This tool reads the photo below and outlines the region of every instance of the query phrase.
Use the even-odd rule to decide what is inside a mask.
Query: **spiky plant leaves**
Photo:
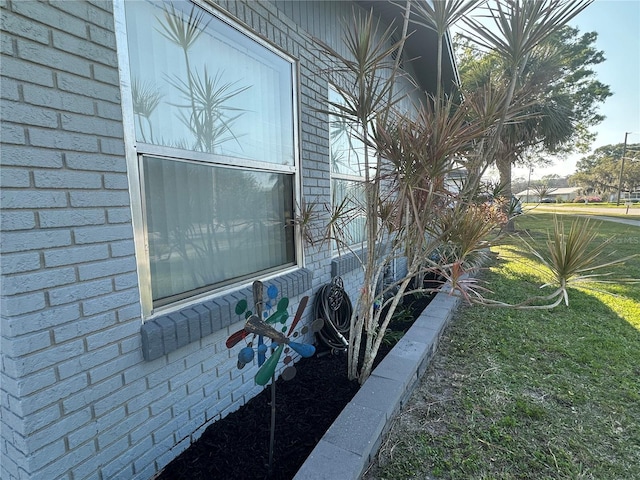
[[[350,231],[349,226],[356,219],[365,217],[366,209],[361,200],[361,196],[356,193],[348,193],[343,198],[338,201],[334,198],[329,213],[329,217],[326,222],[327,226],[327,233],[325,238],[334,240],[337,249],[339,253],[345,249],[350,250],[350,245],[354,245],[354,239]]]
[[[470,262],[477,266],[477,260],[472,257],[479,256],[490,246],[492,233],[497,237],[502,221],[497,211],[485,204],[475,205],[456,204],[453,208],[444,210],[437,218],[438,238],[448,247],[447,254],[451,262]]]
[[[437,268],[444,272],[458,294],[472,301],[485,302],[483,288],[464,274],[478,267],[477,260],[505,220],[504,211],[487,205],[473,205],[482,172],[491,164],[502,145],[501,134],[504,127],[528,120],[532,102],[524,90],[516,91],[517,79],[526,65],[525,59],[535,44],[578,11],[575,2],[566,8],[563,2],[542,0],[543,8],[524,8],[526,19],[522,18],[523,7],[508,0],[505,4],[490,11],[512,27],[502,26],[507,33],[504,48],[519,53],[509,58],[521,58],[509,72],[510,76],[497,84],[479,87],[463,96],[459,103],[444,95],[438,80],[438,90],[413,117],[398,115],[393,108],[399,99],[392,92],[399,73],[392,54],[404,43],[406,27],[399,43],[392,40],[389,29],[381,30],[371,14],[355,14],[345,33],[346,55],[321,42],[316,42],[330,64],[326,71],[329,83],[342,99],[338,102],[331,102],[324,112],[344,120],[347,126],[360,133],[364,146],[365,183],[365,208],[367,223],[367,254],[363,261],[364,281],[351,322],[349,362],[349,376],[364,381],[367,377],[390,318],[415,277]],[[407,259],[407,275],[379,294],[375,289],[386,262],[400,255]],[[466,165],[474,178],[464,186],[460,196],[448,189],[443,178],[455,168],[454,159]],[[456,1],[448,5],[441,1],[423,16],[430,14],[439,28],[453,20],[458,9],[471,8],[471,4]],[[375,244],[389,234],[390,252],[382,258]],[[390,292],[394,290],[384,303],[386,314],[373,308],[380,295]],[[327,211],[330,224],[339,225],[338,213],[346,207],[338,201],[338,211]],[[358,360],[361,344],[365,350],[365,359],[360,369]],[[376,168],[369,168],[368,158],[376,156]],[[443,34],[439,36],[438,53],[442,54]],[[557,300],[557,291],[543,299]],[[438,259],[431,259],[435,251],[440,253]],[[489,42],[481,32],[479,38]]]
[[[547,249],[542,251],[531,249],[533,254],[550,270],[552,277],[550,285],[554,285],[562,289],[565,303],[569,305],[567,287],[578,284],[616,281],[617,282],[635,282],[639,280],[624,278],[611,279],[613,272],[601,272],[602,270],[622,265],[627,260],[638,255],[629,256],[619,259],[603,258],[603,251],[614,239],[610,238],[602,242],[599,237],[601,223],[593,222],[589,219],[575,219],[571,224],[567,233],[564,224],[556,215],[554,219],[554,227],[552,233],[550,230],[546,243]]]
[[[436,98],[441,98],[442,82],[442,68],[443,44],[444,38],[448,30],[451,26],[462,18],[470,14],[479,4],[484,3],[484,0],[436,0],[432,2],[416,2],[413,11],[416,15],[411,19],[414,23],[425,26],[435,31],[438,37],[437,54],[437,83]]]
[[[393,54],[403,47],[405,38],[394,40],[395,29],[392,25],[382,31],[379,21],[374,20],[373,12],[364,13],[354,10],[352,18],[344,30],[344,44],[349,56],[343,55],[322,40],[313,38],[315,42],[325,56],[332,59],[332,65],[326,71],[331,86],[337,91],[343,101],[337,102],[329,102],[329,109],[326,113],[341,117],[353,124],[366,125],[373,129],[372,120],[374,116],[388,110],[401,99],[393,97],[395,77]]]
[[[208,152],[213,152],[215,147],[233,138],[239,146],[238,137],[233,131],[232,126],[235,120],[244,113],[243,109],[234,106],[230,103],[235,97],[250,88],[252,86],[236,86],[239,82],[222,82],[224,72],[216,72],[215,76],[210,75],[205,65],[202,75],[195,71],[188,71],[186,80],[178,76],[167,77],[166,81],[179,91],[187,103],[183,104],[170,104],[184,110],[179,113],[181,121],[196,135],[196,148]],[[188,116],[184,111],[188,111]],[[234,116],[233,112],[238,112]]]
[[[410,19],[414,23],[425,26],[433,30],[440,35],[444,35],[449,28],[463,18],[467,16],[476,8],[486,0],[436,0],[432,2],[417,2],[413,9],[414,16]]]
[[[537,47],[561,27],[590,4],[592,0],[545,0],[526,2],[515,0],[504,0],[503,2],[487,3],[485,7],[488,13],[487,17],[494,23],[496,29],[489,29],[482,22],[470,17],[465,17],[464,21],[468,28],[464,36],[489,51],[494,51],[504,59],[510,78],[505,80],[506,96],[501,120],[497,123],[495,132],[491,137],[486,148],[486,157],[489,162],[493,162],[499,151],[503,150],[497,164],[502,178],[510,184],[510,176],[512,156],[502,143],[502,134],[506,122],[507,110],[513,101],[519,78],[526,68],[529,58]]]
[[[197,40],[209,23],[202,25],[205,15],[205,13],[193,5],[188,17],[182,12],[177,10],[173,4],[163,5],[164,11],[164,22],[158,18],[161,29],[156,29],[159,33],[169,40],[178,45],[185,51],[189,49]]]
[[[397,180],[416,186],[425,181],[432,181],[442,178],[456,168],[450,160],[458,153],[472,148],[473,144],[485,131],[484,123],[491,120],[470,115],[466,104],[458,105],[450,98],[440,101],[440,109],[434,108],[434,103],[439,101],[434,97],[433,101],[420,106],[414,116],[397,115],[395,121],[386,125],[378,124],[375,140],[377,151],[393,165]]]
[[[579,218],[572,220],[567,232],[564,223],[558,216],[554,216],[553,229],[548,231],[547,239],[545,243],[546,249],[537,249],[529,242],[522,239],[529,253],[539,260],[549,274],[550,281],[540,288],[553,287],[553,292],[545,296],[531,297],[520,303],[514,304],[482,298],[477,302],[487,306],[509,307],[521,309],[551,309],[563,303],[569,307],[569,288],[577,286],[595,290],[595,285],[602,283],[630,284],[640,283],[640,279],[615,274],[615,269],[621,266],[628,260],[638,256],[638,254],[627,256],[623,258],[615,258],[615,253],[603,254],[614,239],[613,237],[601,242],[601,223]]]
[[[308,202],[303,197],[301,204],[296,209],[296,215],[292,222],[293,225],[297,225],[300,229],[302,237],[309,245],[314,246],[316,242],[314,232],[314,223],[317,219],[315,204]]]
[[[588,6],[594,0],[547,0],[533,1],[503,0],[498,2],[487,2],[485,7],[487,11],[486,18],[490,19],[494,28],[489,28],[479,21],[471,17],[465,17],[463,20],[469,28],[465,36],[484,48],[498,52],[516,71],[533,49]]]
[[[398,60],[394,61],[393,56],[403,48],[408,17],[404,22],[401,39],[397,40],[392,39],[395,29],[393,25],[383,30],[371,11],[366,13],[354,9],[352,19],[346,24],[343,39],[347,54],[343,55],[322,41],[314,39],[320,50],[331,62],[325,72],[331,85],[342,99],[338,102],[330,102],[326,113],[346,120],[354,132],[360,133],[364,148],[363,169],[365,178],[364,184],[364,201],[366,224],[366,257],[364,261],[364,284],[359,303],[354,310],[359,311],[360,315],[352,320],[349,359],[349,378],[358,378],[358,371],[360,340],[365,332],[373,332],[375,293],[376,278],[379,272],[375,246],[381,232],[377,214],[378,199],[381,191],[381,157],[374,157],[371,150],[375,148],[372,139],[375,135],[376,119],[387,117],[393,105],[401,99],[394,95],[394,87],[399,74]],[[366,338],[366,351],[371,345],[371,338]]]
[[[532,188],[538,197],[540,201],[545,197],[549,196],[552,193],[556,191],[556,189],[554,188],[550,188],[547,184],[543,183],[539,184],[536,184],[532,186]]]

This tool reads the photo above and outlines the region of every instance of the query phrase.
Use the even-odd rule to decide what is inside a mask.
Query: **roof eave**
[[[435,31],[424,26],[410,23],[408,30],[409,36],[405,45],[405,56],[411,64],[415,72],[416,80],[425,92],[435,93],[437,82],[437,52],[438,38]],[[371,0],[356,0],[356,3],[367,9],[373,9],[374,13],[387,23],[401,30],[403,23],[404,12],[406,3],[402,0],[390,2]],[[453,91],[456,85],[459,85],[459,77],[454,55],[453,46],[450,34],[447,32],[443,44],[442,82],[447,92]]]

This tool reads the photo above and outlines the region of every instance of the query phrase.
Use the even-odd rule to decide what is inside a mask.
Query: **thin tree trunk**
[[[496,166],[499,173],[501,189],[502,194],[506,201],[507,212],[511,210],[509,207],[512,197],[512,154],[502,156],[498,155],[496,158]],[[515,223],[513,218],[510,218],[505,227],[505,231],[510,232],[515,232]]]

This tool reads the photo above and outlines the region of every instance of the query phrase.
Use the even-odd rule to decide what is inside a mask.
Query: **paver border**
[[[380,363],[333,423],[297,472],[293,480],[358,480],[373,460],[380,446],[383,436],[389,429],[394,418],[408,399],[418,384],[437,348],[441,336],[461,300],[445,292],[440,292],[433,299],[402,338]]]

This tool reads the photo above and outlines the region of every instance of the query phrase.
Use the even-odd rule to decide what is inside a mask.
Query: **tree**
[[[511,166],[518,161],[523,162],[527,152],[533,149],[541,150],[540,155],[560,152],[583,151],[588,147],[593,138],[588,129],[602,121],[603,117],[597,113],[597,106],[611,95],[609,87],[597,80],[591,67],[604,61],[603,53],[593,47],[598,34],[591,32],[580,35],[579,30],[565,25],[551,33],[545,40],[537,45],[522,59],[514,91],[514,101],[527,105],[523,120],[506,125],[500,137],[500,148],[495,160],[506,197],[511,195]],[[499,50],[488,52],[475,49],[471,42],[462,42],[459,65],[462,82],[470,89],[487,83],[502,84],[513,74],[514,63]]]
[[[532,52],[560,27],[588,5],[588,1],[545,0],[534,2],[506,1],[491,11],[501,33],[493,34],[478,24],[471,23],[482,46],[500,51],[509,68],[499,86],[489,83],[457,95],[450,95],[439,85],[435,96],[431,96],[413,112],[400,112],[393,108],[399,101],[394,88],[409,19],[429,26],[439,35],[438,47],[440,59],[444,33],[451,21],[470,8],[468,3],[436,1],[431,4],[423,2],[412,14],[411,8],[419,3],[407,2],[400,40],[394,42],[392,30],[380,31],[370,15],[355,14],[344,35],[346,55],[315,39],[329,65],[325,73],[330,85],[342,98],[342,102],[331,102],[325,113],[339,117],[353,126],[352,131],[359,132],[364,145],[366,254],[360,259],[364,275],[364,282],[351,319],[349,339],[349,376],[363,382],[368,377],[386,329],[402,298],[408,293],[434,291],[419,280],[425,273],[436,272],[443,276],[454,292],[470,300],[482,299],[481,290],[467,274],[478,269],[478,260],[505,219],[503,212],[489,205],[473,202],[480,176],[498,156],[505,126],[520,119],[525,106],[516,87]],[[466,162],[477,174],[464,184],[459,194],[448,190],[443,178],[456,169],[455,161]],[[386,266],[400,257],[406,259],[407,274],[392,284],[378,287]],[[320,238],[340,241],[332,233],[332,222],[340,220],[340,212],[332,212],[328,219],[324,214],[326,229]],[[299,222],[305,233],[314,222],[314,205],[305,206]],[[557,291],[565,295],[564,284]]]
[[[556,174],[548,174],[550,175],[545,175],[541,177],[540,182],[546,185],[551,188],[560,188],[569,186],[568,181],[568,177],[562,177]]]
[[[576,165],[576,173],[570,177],[571,183],[598,194],[605,194],[617,192],[624,144],[620,143],[615,145],[608,145],[600,147],[591,154],[578,161]],[[640,144],[627,145],[625,157],[626,157],[622,178],[622,191],[631,191],[640,187]]]

